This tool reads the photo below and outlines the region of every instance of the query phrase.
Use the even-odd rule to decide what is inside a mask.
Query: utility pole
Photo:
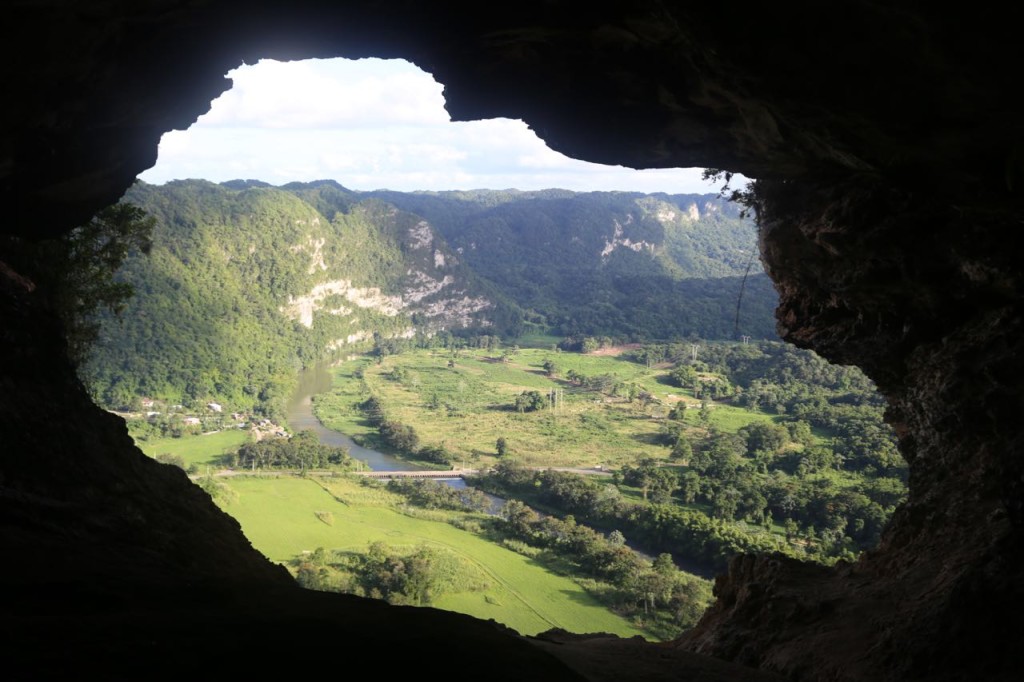
[[[552,388],[549,394],[549,406],[552,412],[558,412],[564,400],[564,389]]]
[[[690,348],[691,350],[691,357],[693,361],[696,361],[697,357],[697,353],[700,347],[700,346],[696,344],[692,344]]]

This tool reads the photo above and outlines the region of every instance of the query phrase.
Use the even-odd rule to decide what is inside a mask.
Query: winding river
[[[347,447],[352,457],[366,463],[372,471],[403,471],[422,470],[427,468],[357,444],[348,435],[329,429],[318,420],[313,411],[313,399],[315,395],[328,392],[332,385],[332,376],[326,364],[318,364],[299,373],[298,385],[286,407],[286,416],[289,427],[294,431],[311,430],[315,432],[323,443],[336,447],[340,446]]]
[[[319,364],[300,372],[297,387],[286,407],[287,423],[293,431],[313,430],[324,444],[348,447],[352,457],[366,463],[370,469],[378,471],[407,471],[428,469],[423,466],[356,444],[348,435],[329,429],[318,420],[313,411],[313,397],[329,391],[332,386],[332,377],[327,365]],[[684,570],[706,577],[713,575],[703,568],[685,560],[681,563],[677,558],[677,564]],[[487,493],[492,502],[491,514],[496,513],[504,504],[505,500]],[[465,482],[460,478],[442,480],[446,484],[456,488],[466,488]],[[645,559],[651,560],[651,556],[627,542],[628,546]]]

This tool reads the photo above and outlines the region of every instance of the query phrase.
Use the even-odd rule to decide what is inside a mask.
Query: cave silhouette
[[[0,246],[0,523],[7,559],[3,567],[5,672],[11,680],[85,676],[115,679],[302,674],[329,661],[342,675],[358,656],[392,677],[430,673],[510,679],[804,679],[808,680],[1019,679],[1022,666],[1022,524],[1024,517],[1020,224],[1024,223],[1024,125],[1016,90],[1022,51],[1019,9],[906,6],[857,0],[729,6],[648,0],[587,6],[558,1],[496,7],[451,2],[270,0],[140,3],[18,0],[5,9],[3,143],[0,149],[4,226]],[[776,557],[738,556],[716,584],[717,601],[695,630],[666,645],[553,632],[531,639],[465,616],[303,591],[249,546],[236,524],[177,472],[144,458],[134,447],[121,421],[92,405],[64,357],[62,332],[16,248],[22,242],[65,233],[120,197],[139,172],[153,164],[159,139],[166,130],[187,128],[229,84],[222,75],[243,61],[364,56],[408,59],[442,81],[452,119],[523,118],[552,148],[579,159],[635,167],[713,167],[753,176],[763,260],[780,296],[778,327],[785,340],[865,370],[890,401],[887,414],[910,466],[910,498],[897,512],[879,547],[851,565],[823,568]]]

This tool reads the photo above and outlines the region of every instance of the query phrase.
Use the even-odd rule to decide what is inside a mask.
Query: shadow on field
[[[664,445],[661,434],[655,433],[638,433],[632,435],[631,438],[637,442],[649,445]]]
[[[594,597],[587,592],[580,592],[565,590],[559,590],[569,601],[585,606],[593,606],[596,601]]]

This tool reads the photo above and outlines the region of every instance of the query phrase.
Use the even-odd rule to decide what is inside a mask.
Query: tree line
[[[627,546],[625,536],[617,530],[606,535],[578,522],[570,515],[563,519],[541,515],[519,500],[511,499],[503,504],[498,515],[489,517],[484,523],[485,535],[511,549],[545,563],[551,569],[578,579],[583,577],[595,580],[601,587],[591,586],[590,592],[617,613],[641,623],[644,628],[663,639],[668,639],[694,625],[710,601],[710,582],[678,570],[669,554],[662,554],[652,561],[643,558]],[[472,512],[491,511],[492,502],[484,493],[475,488],[456,489],[434,481],[399,479],[388,482],[388,489],[404,496],[410,503],[423,508]]]
[[[316,433],[310,430],[301,430],[290,438],[278,437],[270,437],[242,445],[237,452],[225,455],[225,465],[234,467],[262,469],[321,469],[330,467],[347,469],[355,467],[355,462],[350,456],[348,448],[332,446],[322,443]]]

